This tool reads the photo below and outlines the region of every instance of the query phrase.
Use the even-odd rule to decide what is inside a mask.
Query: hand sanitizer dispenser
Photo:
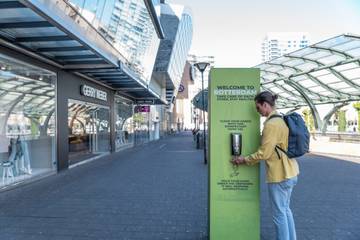
[[[241,133],[231,133],[231,145],[232,155],[235,156],[240,156],[242,151],[242,137]]]

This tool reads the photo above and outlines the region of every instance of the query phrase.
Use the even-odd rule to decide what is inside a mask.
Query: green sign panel
[[[210,204],[209,208],[210,214],[210,240],[255,240],[260,239],[260,207],[259,172],[259,165],[251,166],[244,165],[235,167],[231,164],[232,154],[237,154],[232,152],[232,133],[241,134],[241,154],[246,156],[256,151],[260,143],[260,118],[255,108],[254,97],[258,93],[260,86],[260,73],[259,69],[233,69],[213,68],[210,73],[209,100],[210,135],[209,190]]]

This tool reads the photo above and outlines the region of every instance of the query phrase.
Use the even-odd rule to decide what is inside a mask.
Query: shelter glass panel
[[[322,70],[310,73],[312,76],[317,77],[324,75],[326,75],[330,74],[330,71],[326,69]]]
[[[345,52],[355,48],[360,48],[360,42],[356,41],[350,41],[346,43],[332,48],[338,51],[345,51]]]
[[[315,49],[309,48],[305,48],[294,52],[290,54],[291,56],[302,57],[306,55],[310,54],[316,51]]]
[[[25,22],[38,21],[42,21],[44,20],[30,9],[26,8],[3,8],[5,9],[0,9],[1,19],[3,20],[0,22],[12,22],[10,21],[19,22]]]
[[[350,93],[354,93],[355,92],[359,93],[359,91],[351,87],[347,88],[338,89],[342,91],[340,92]]]
[[[338,65],[340,66],[336,66],[333,68],[337,71],[342,71],[351,69],[358,68],[359,66],[358,64],[354,63],[347,63],[349,64]]]
[[[360,57],[360,47],[355,49],[354,49],[347,52],[347,54],[348,54],[354,57]]]
[[[284,68],[280,66],[267,65],[270,67],[265,69],[265,70],[276,73]]]
[[[337,37],[329,39],[323,42],[318,43],[317,46],[325,48],[329,48],[339,45],[341,45],[349,41],[346,37],[342,36],[338,37]]]
[[[33,28],[19,28],[6,30],[8,33],[17,38],[22,37],[28,37],[47,36],[56,36],[63,35],[65,34],[58,29],[54,27],[35,27]]]
[[[287,66],[291,66],[291,67],[300,65],[304,63],[304,60],[300,59],[294,59],[290,61],[287,61],[286,64]]]
[[[273,63],[280,64],[286,63],[288,61],[292,59],[282,56],[284,57],[275,58],[277,59],[272,60]]]
[[[296,73],[296,72],[295,70],[290,68],[285,68],[287,69],[284,69],[278,72],[278,73],[287,77],[291,75],[292,74]]]
[[[318,86],[318,84],[317,84],[313,81],[308,79],[306,80],[299,81],[299,85],[300,84],[305,87],[308,88]]]
[[[300,64],[302,65],[298,65],[295,67],[303,71],[308,71],[317,67],[318,67],[318,64],[314,63],[306,62],[308,63]]]
[[[47,48],[58,47],[56,48],[63,47],[73,47],[82,46],[76,41],[49,41],[45,42],[23,43],[23,45],[28,47],[31,48]],[[45,36],[44,38],[46,38]]]
[[[343,56],[335,55],[331,55],[326,57],[325,57],[318,60],[320,62],[325,65],[341,61],[345,59]]]
[[[312,60],[316,60],[326,57],[331,56],[331,52],[330,54],[328,51],[317,51],[313,53],[306,56],[306,58],[308,58]]]
[[[334,89],[338,89],[350,87],[349,85],[344,82],[337,82],[339,83],[334,83],[327,85],[330,87]]]
[[[355,68],[357,69],[346,70],[348,71],[343,71],[341,72],[346,78],[351,79],[358,78],[360,75],[360,68]]]
[[[341,80],[334,75],[332,74],[326,74],[328,75],[324,75],[317,78],[322,82],[322,83],[327,84],[338,82]]]

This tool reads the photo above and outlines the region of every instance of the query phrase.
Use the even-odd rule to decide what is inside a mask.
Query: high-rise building
[[[192,65],[187,61],[184,69],[181,83],[179,87],[171,117],[172,121],[171,124],[171,128],[179,130],[189,129],[193,128],[191,124],[191,116],[192,118],[191,109],[191,101],[189,93],[191,88],[194,84],[194,82],[191,76],[191,71]]]
[[[190,10],[184,6],[164,3],[166,1],[161,1],[160,20],[165,36],[165,38],[161,40],[159,50],[158,49],[156,60],[153,77],[159,85],[166,86],[166,100],[168,104],[168,109],[172,111],[173,104],[182,78],[186,60],[191,44],[193,31],[192,24],[192,16]]]
[[[81,0],[69,0],[82,15],[88,21],[124,56],[127,61],[126,63],[138,77],[146,83],[150,82],[151,77],[156,55],[160,41],[156,34],[156,30],[151,20],[151,17],[143,0],[109,0],[105,1]]]
[[[99,1],[95,3],[91,0],[69,0],[87,20],[109,41],[127,60],[126,64],[140,80],[149,85],[149,89],[156,93],[162,101],[167,103],[167,111],[172,111],[173,105],[180,83],[187,55],[190,48],[192,37],[192,17],[189,9],[181,5],[169,4],[164,1],[155,0],[151,0],[155,12],[153,15],[149,14],[147,5],[149,1],[137,0],[119,0]],[[164,34],[162,39],[158,39],[157,29],[150,19],[155,15],[160,27]],[[164,124],[163,129],[169,129],[168,124]],[[163,117],[170,119],[170,115]]]
[[[269,32],[264,39],[262,45],[262,61],[265,62],[270,60],[281,56],[299,49],[306,47],[310,45],[310,38],[308,33],[304,32]]]

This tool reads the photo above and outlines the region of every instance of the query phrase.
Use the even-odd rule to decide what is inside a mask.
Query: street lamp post
[[[199,115],[200,114],[196,113],[196,123],[195,121],[196,125],[196,129],[199,129],[200,128],[199,119]]]
[[[206,132],[205,115],[205,105],[204,88],[204,81],[203,74],[206,69],[210,64],[206,62],[199,62],[194,64],[194,66],[201,72],[202,80],[202,98],[203,116],[203,135],[204,153],[204,164],[207,164],[207,160],[206,145]]]

